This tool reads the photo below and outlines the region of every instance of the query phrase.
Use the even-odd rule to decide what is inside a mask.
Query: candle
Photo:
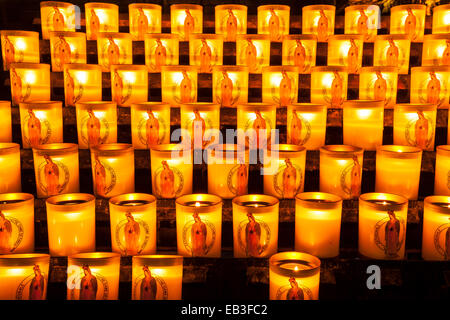
[[[432,21],[432,34],[446,34],[450,32],[450,5],[448,4],[443,4],[445,5],[440,5],[433,8]]]
[[[380,100],[384,101],[384,107],[392,107],[395,105],[397,97],[398,69],[397,67],[379,67],[362,67],[359,72],[359,98],[363,100]]]
[[[13,106],[18,106],[20,102],[39,101],[46,101],[50,100],[50,65],[46,64],[30,63],[10,63],[10,81],[12,102]]]
[[[74,107],[76,103],[90,101],[102,101],[102,71],[101,66],[88,64],[64,64],[64,83],[65,105]]]
[[[422,55],[422,66],[429,66],[450,65],[450,34],[428,34],[424,35]],[[449,16],[450,19],[450,13]]]
[[[120,255],[116,253],[102,252],[79,253],[68,257],[67,282],[68,286],[67,291],[67,300],[117,300],[118,296],[120,269]]]
[[[232,202],[233,208],[233,234],[234,258],[250,257],[261,258],[269,257],[277,252],[278,246],[278,231],[279,209],[279,200],[274,197],[266,195],[258,195],[253,194],[235,197]]]
[[[35,231],[34,220],[34,197],[32,194],[22,193],[7,193],[5,194],[0,194],[0,223],[1,227],[0,236],[0,254],[12,254],[33,252],[35,247],[34,238]]]
[[[146,33],[161,33],[162,15],[162,8],[160,5],[152,4],[137,3],[133,3],[128,5],[129,19],[129,24],[130,32],[135,40],[143,41]]]
[[[413,42],[422,42],[423,40],[425,26],[426,6],[421,4],[409,4],[405,5],[399,5],[391,7],[390,24],[390,34],[403,34],[407,35],[408,39]]]
[[[185,257],[221,257],[222,221],[222,201],[220,197],[208,194],[191,194],[179,197],[176,201],[176,212],[177,242],[178,254]]]
[[[279,144],[277,145],[272,145],[270,150],[264,155],[264,161],[262,170],[264,187],[264,193],[279,198],[294,198],[299,193],[303,192],[305,177],[306,155],[306,149],[301,146],[289,144]]]
[[[12,254],[8,255],[0,255],[0,300],[45,300],[47,292],[48,279],[50,256],[47,254]]]
[[[271,66],[262,68],[262,102],[277,104],[280,107],[285,107],[290,104],[298,102],[298,85],[300,68],[294,66]]]
[[[361,192],[361,185],[363,162],[363,149],[355,146],[341,145],[327,145],[320,148],[320,191],[334,194],[339,196],[344,199],[353,199],[358,197]]]
[[[450,179],[449,181],[450,173],[450,145],[441,145],[436,147],[436,157],[435,174],[434,195],[441,195],[450,196]]]
[[[156,254],[157,228],[156,203],[156,199],[153,195],[140,193],[130,193],[117,196],[110,199],[109,203],[111,234],[112,251],[119,253],[123,256],[129,256],[145,254]]]
[[[197,66],[199,67],[199,73],[212,73],[212,66],[217,65],[223,65],[223,41],[224,37],[222,35],[212,34],[191,34],[189,38],[189,57],[190,65]]]
[[[311,67],[316,66],[317,38],[315,35],[307,34],[302,35],[286,35],[283,37],[282,48],[282,65],[292,65],[298,67],[300,73],[311,73]]]
[[[421,168],[422,150],[416,147],[392,145],[378,147],[376,155],[376,179],[375,192],[386,192],[400,195],[405,197],[410,200],[416,200],[418,197],[419,184]]]
[[[189,104],[180,104],[180,116],[181,128],[184,141],[191,141],[192,145],[194,149],[201,149],[212,143],[217,143],[220,136],[220,104],[202,103],[193,103]]]
[[[92,3],[85,3],[85,7],[86,29],[87,40],[97,40],[100,32],[119,32],[119,8],[116,4],[102,3]]]
[[[236,35],[236,65],[243,65],[248,67],[250,73],[261,73],[262,67],[270,65],[270,35],[261,34],[259,35],[250,34],[246,35]]]
[[[409,67],[410,53],[410,41],[407,35],[399,34],[392,34],[388,35],[378,35],[375,40],[374,47],[374,66],[385,66],[398,67],[398,74],[408,74]]]
[[[95,250],[95,197],[89,194],[75,193],[49,197],[46,202],[48,231],[49,247],[49,251],[52,256],[68,256],[83,252],[89,252]]]
[[[338,66],[322,66],[311,68],[311,103],[324,104],[331,108],[340,108],[347,97],[348,75],[346,67]]]
[[[425,260],[450,260],[450,196],[427,196],[424,201],[423,229],[422,248],[422,258]]]
[[[360,196],[359,201],[359,242],[358,240],[359,253],[363,256],[372,259],[384,260],[397,259],[403,259],[405,255],[405,247],[407,220],[408,204],[408,200],[402,196],[394,194],[382,193],[367,193]]]
[[[144,34],[145,44],[145,63],[150,72],[161,72],[161,66],[172,65],[179,65],[179,39],[178,35],[174,34]]]
[[[343,107],[343,138],[344,144],[359,147],[365,150],[375,150],[378,146],[382,145],[383,140],[384,118],[384,101],[380,100],[349,100],[344,102]]]
[[[59,143],[63,141],[63,127],[62,102],[58,101],[34,101],[30,102],[24,102],[20,103],[20,113],[22,140],[23,148],[34,148],[40,145],[51,143]]]
[[[203,34],[203,8],[201,5],[187,4],[175,4],[170,6],[171,29],[171,33],[179,35],[180,39],[184,41],[188,41],[191,34],[196,33]]]
[[[199,69],[195,66],[183,66],[161,66],[161,81],[162,101],[168,103],[172,106],[176,107],[183,103],[191,103],[197,101],[197,91],[198,85],[197,78]]]
[[[233,4],[227,5],[215,5],[215,33],[218,34],[224,35],[224,41],[235,42],[237,34],[247,34],[247,6],[243,5]]]
[[[377,29],[381,28],[380,27],[380,21],[381,15],[379,6],[375,5],[354,5],[345,7],[345,15],[344,34],[359,34],[364,36],[364,42],[373,42],[377,34]]]
[[[2,52],[3,70],[6,71],[10,69],[10,64],[22,62],[29,63],[40,63],[39,40],[39,33],[30,31],[2,30],[0,32],[0,39],[2,46]]]
[[[78,144],[80,149],[88,149],[96,146],[100,144],[108,144],[117,142],[117,108],[115,103],[111,102],[92,101],[90,102],[82,102],[76,104],[77,133],[78,133]]]
[[[332,5],[310,5],[302,7],[302,34],[313,34],[317,36],[318,42],[326,42],[329,36],[334,34],[335,22],[335,15],[336,7]]]
[[[71,3],[55,1],[45,1],[40,3],[40,22],[42,29],[42,39],[49,39],[50,32],[55,31],[75,31],[76,25],[76,19],[80,16],[79,8]]]
[[[289,22],[290,14],[290,7],[286,5],[262,5],[257,8],[258,12],[257,16],[258,22],[258,34],[269,34],[271,41],[281,42],[284,35],[289,35],[290,21]]]
[[[273,255],[270,259],[269,264],[270,300],[318,300],[320,276],[320,260],[313,256],[305,253],[297,252],[284,252]]]
[[[399,145],[414,146],[424,150],[434,150],[435,139],[436,117],[437,112],[436,105],[430,104],[397,104],[394,108],[394,119],[393,123],[394,137],[394,144]]]
[[[87,60],[86,51],[86,34],[78,32],[58,31],[52,31],[50,34],[50,41],[51,61],[52,71],[56,72],[60,71],[64,71],[64,65],[73,63],[86,64]]]
[[[9,101],[1,101],[0,99],[0,125],[2,129],[0,132],[0,142],[12,142],[12,121],[11,106],[11,102]]]
[[[221,105],[221,107],[236,107],[237,104],[247,103],[248,101],[249,68],[245,66],[213,66],[212,71],[213,98],[213,102]]]
[[[439,108],[448,108],[450,105],[449,101],[450,97],[450,94],[448,89],[450,76],[450,66],[425,66],[423,67],[415,67],[411,68],[411,80],[410,99],[411,103],[428,103],[436,105]]]
[[[144,256],[134,256],[132,259],[132,300],[181,300],[182,296],[183,262],[183,257],[174,255],[148,255]]]
[[[358,72],[362,65],[363,47],[364,40],[364,36],[360,35],[330,35],[328,38],[328,52],[327,57],[328,65],[333,66],[343,66],[347,67],[348,73],[358,73]]]
[[[79,192],[79,171],[78,148],[77,144],[65,143],[53,143],[51,144],[41,145],[33,149],[33,158],[35,174],[37,194],[38,198],[44,198],[60,194],[71,193],[75,193]]]
[[[98,34],[97,38],[97,42],[98,64],[102,66],[102,72],[109,72],[112,65],[125,64],[132,64],[133,55],[132,52],[132,36],[128,33],[123,33],[103,32]]]
[[[135,187],[135,177],[134,154],[134,150],[131,144],[119,143],[112,143],[110,144],[102,144],[91,148],[91,160],[93,180],[94,190],[95,195],[104,198],[109,198],[126,193],[134,193]]]
[[[21,192],[21,166],[20,145],[15,143],[0,143],[0,194],[3,193]]]
[[[118,106],[127,107],[134,103],[144,102],[148,100],[148,70],[146,66],[140,65],[111,65],[111,84],[112,100],[117,103]]]

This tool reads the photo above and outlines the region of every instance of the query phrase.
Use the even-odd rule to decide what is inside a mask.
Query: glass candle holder
[[[301,252],[306,252],[321,258],[330,258],[337,257],[339,253],[342,207],[342,199],[338,196],[332,194],[319,192],[307,192],[296,195],[295,218],[295,250]]]
[[[344,199],[354,199],[360,196],[361,190],[361,185],[363,162],[363,149],[358,147],[345,145],[327,145],[320,148],[320,191],[334,194],[339,196]]]
[[[262,5],[257,8],[258,12],[257,16],[258,22],[258,34],[266,34],[270,35],[270,40],[272,41],[281,42],[284,35],[288,35],[290,26],[290,7],[286,5]]]
[[[132,142],[134,149],[148,149],[153,145],[170,143],[170,105],[166,103],[156,102],[142,102],[144,103],[132,104],[131,107],[131,120]]]
[[[212,71],[213,97],[213,102],[221,105],[221,107],[236,107],[237,104],[248,103],[249,68],[245,66],[213,66]]]
[[[119,8],[116,4],[102,3],[96,3],[85,3],[86,34],[88,40],[97,40],[101,32],[119,32]]]
[[[112,251],[119,253],[123,256],[131,256],[145,254],[156,254],[157,228],[156,199],[153,195],[140,193],[130,193],[117,196],[110,199],[109,203],[111,234]]]
[[[405,5],[399,5],[391,7],[390,24],[390,34],[403,34],[407,35],[408,39],[413,42],[422,42],[423,40],[425,26],[426,6],[419,4],[409,4]]]
[[[133,63],[132,58],[133,58],[132,49],[132,38],[131,34],[127,33],[116,33],[107,32],[103,33],[99,33],[97,37],[97,42],[98,64],[102,66],[102,72],[109,72],[112,65],[126,64],[130,65]]]
[[[348,73],[358,73],[362,65],[363,48],[364,40],[364,36],[360,35],[331,35],[328,39],[328,52],[327,56],[328,65],[333,66],[342,66],[347,67]]]
[[[375,5],[354,5],[345,7],[345,13],[344,34],[356,34],[363,35],[365,42],[373,42],[377,34],[377,31],[380,27],[380,21],[381,15],[379,6]]]
[[[347,100],[348,74],[346,67],[338,66],[322,66],[320,67],[313,67],[311,70],[311,102],[317,104],[324,104],[331,108],[340,108],[345,100]]]
[[[171,33],[179,35],[180,39],[183,41],[188,41],[191,34],[196,33],[203,34],[203,8],[201,5],[187,4],[175,4],[170,6]]]
[[[86,49],[86,37],[85,33],[78,32],[58,31],[52,31],[50,34],[50,41],[51,61],[52,71],[55,72],[64,71],[64,64],[86,64],[87,60]]]
[[[76,25],[76,15],[81,14],[77,10],[77,6],[70,3],[65,2],[49,1],[40,2],[40,13],[42,33],[42,39],[49,39],[51,31],[75,31]]]
[[[11,63],[40,63],[39,38],[39,33],[31,31],[3,30],[0,30],[0,37],[2,52],[3,70],[5,71],[9,70]]]
[[[117,109],[116,104],[112,102],[93,101],[91,102],[76,103],[77,132],[78,134],[78,144],[80,149],[87,149],[102,144],[117,143]]]
[[[12,193],[21,192],[21,166],[20,145],[15,143],[0,143],[0,193]]]
[[[282,65],[290,65],[298,67],[300,73],[311,73],[311,67],[316,66],[317,38],[315,35],[308,34],[306,35],[287,35],[283,37],[282,48]]]
[[[179,197],[176,201],[177,246],[179,255],[186,257],[221,257],[222,222],[222,201],[220,197],[208,194],[192,194]]]
[[[249,34],[247,35],[236,35],[236,64],[246,66],[248,67],[250,73],[261,73],[262,67],[270,65],[270,35],[259,35]]]
[[[130,32],[135,40],[143,41],[146,33],[161,33],[162,17],[162,6],[154,4],[137,3],[133,3],[128,5],[129,19],[129,26]]]
[[[313,34],[317,36],[318,42],[326,42],[329,36],[334,34],[335,22],[335,15],[336,7],[331,5],[310,5],[302,7],[302,34]]]
[[[410,51],[410,41],[406,35],[396,34],[389,35],[378,35],[375,40],[374,47],[374,66],[385,66],[398,67],[398,74],[408,74],[409,67]]]
[[[428,34],[424,35],[422,55],[422,66],[429,66],[450,65],[450,34]]]
[[[30,63],[12,63],[10,66],[10,78],[11,94],[13,106],[18,106],[20,102],[39,101],[50,101],[50,65],[46,64]]]
[[[113,143],[109,144],[102,144],[91,148],[91,158],[94,192],[97,197],[110,198],[121,194],[130,193],[134,193],[135,187],[135,177],[134,154],[134,150],[131,144],[119,143]]]
[[[179,65],[179,39],[178,35],[174,34],[145,34],[144,38],[145,40],[145,63],[150,72],[161,72],[161,67],[168,65]]]
[[[416,147],[392,145],[385,145],[377,148],[376,157],[376,179],[375,192],[384,192],[396,194],[403,196],[410,200],[416,200],[418,195],[422,155],[422,150]]]
[[[411,68],[411,80],[410,99],[411,103],[428,103],[436,105],[439,108],[448,108],[450,105],[449,101],[450,95],[449,87],[450,71],[450,66],[427,66],[423,67],[415,67]]]
[[[249,151],[243,145],[227,144],[215,145],[207,149],[208,193],[216,195],[224,199],[231,199],[237,196],[248,194],[249,157]]]
[[[0,254],[16,254],[21,253],[34,252],[35,244],[34,236],[35,232],[34,219],[34,197],[32,194],[22,193],[7,193],[5,194],[0,194],[0,222],[2,226],[2,230],[0,233]]]
[[[0,126],[2,129],[0,132],[0,142],[12,142],[12,123],[11,102],[9,101],[1,101],[0,99]]]
[[[300,69],[295,66],[271,66],[262,68],[262,101],[266,103],[271,103],[276,104],[280,107],[285,107],[290,104],[298,102],[298,86]]]
[[[232,201],[233,211],[233,220],[234,258],[248,257],[261,258],[269,257],[276,253],[278,249],[278,232],[279,210],[279,200],[274,197],[266,195],[258,195],[253,194],[235,197]]]
[[[134,256],[132,259],[132,300],[181,300],[182,296],[183,264],[183,257],[174,255],[146,255],[144,256]]]
[[[445,5],[440,5],[433,8],[432,21],[432,34],[448,34],[450,31],[450,5],[448,4],[443,4]]]
[[[395,105],[397,96],[398,72],[398,67],[362,67],[359,72],[359,98],[363,100],[380,100],[384,101],[384,107],[392,107]]]
[[[188,144],[181,145],[175,144],[162,144],[158,145],[152,146],[150,153],[151,162],[152,194],[159,198],[177,198],[183,195],[192,194],[193,172],[192,150],[187,148]]]
[[[306,149],[300,145],[282,144],[278,145],[273,145],[269,151],[265,154],[263,166],[263,173],[264,193],[281,199],[295,198],[296,194],[303,192],[305,177],[306,155]]]
[[[20,254],[0,255],[0,300],[45,300],[47,292],[48,278],[50,258],[49,254]]]
[[[297,252],[283,252],[273,255],[269,260],[269,276],[270,300],[318,300],[319,293],[320,273],[320,260],[313,256],[305,253]]]
[[[23,148],[35,148],[41,145],[51,143],[59,143],[63,142],[63,125],[62,102],[58,101],[34,101],[30,102],[24,102],[20,103],[20,111],[21,127]]]
[[[413,146],[428,151],[434,150],[435,138],[436,118],[437,110],[436,105],[428,104],[397,104],[394,108],[394,117],[393,126],[394,144],[399,145]]]
[[[102,69],[100,65],[82,64],[64,64],[64,83],[65,105],[73,107],[77,103],[89,101],[102,101]]]
[[[226,5],[215,5],[215,33],[220,34],[224,36],[224,41],[232,42],[236,41],[236,35],[241,34],[247,34],[247,6],[243,5],[233,4]]]
[[[404,197],[396,194],[380,193],[367,193],[360,196],[359,201],[359,242],[358,240],[359,253],[363,256],[372,259],[384,260],[399,259],[403,259],[405,255],[405,246],[408,208],[408,200]]]
[[[189,57],[190,65],[199,66],[199,73],[212,73],[212,66],[217,65],[223,65],[223,36],[215,34],[191,34],[189,38]]]
[[[343,105],[343,141],[345,145],[349,145],[359,147],[365,150],[376,150],[377,147],[382,145],[383,140],[384,118],[384,101],[378,100],[346,100]]]
[[[67,282],[68,286],[67,293],[67,300],[118,300],[118,295],[120,271],[120,255],[116,253],[102,252],[79,253],[68,257]]]
[[[76,253],[95,251],[95,197],[89,194],[78,193],[60,195],[48,198],[46,202],[49,246],[49,251],[52,256],[69,256]]]
[[[198,75],[198,67],[194,66],[161,66],[161,81],[162,101],[170,104],[171,106],[176,107],[183,103],[191,103],[197,101]]]
[[[148,99],[148,70],[146,66],[140,65],[111,65],[111,85],[112,99],[118,106],[127,107],[134,103],[146,102]]]
[[[190,141],[194,149],[201,149],[212,143],[216,143],[219,141],[215,141],[216,137],[219,139],[220,133],[220,104],[204,103],[192,103],[190,104],[180,104],[180,122],[183,137],[183,141]]]
[[[450,260],[450,247],[449,243],[450,231],[450,196],[429,196],[425,198],[424,203],[422,250],[422,258],[425,260]]]
[[[449,181],[450,173],[450,145],[441,145],[436,147],[436,157],[435,174],[434,195],[441,195],[450,196],[450,179]]]

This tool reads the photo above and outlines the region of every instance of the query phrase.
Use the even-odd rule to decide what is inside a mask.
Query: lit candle
[[[367,193],[360,196],[359,201],[359,242],[358,240],[359,253],[366,258],[382,260],[403,259],[405,255],[405,246],[408,208],[408,200],[402,196],[394,194],[382,193]]]
[[[266,103],[271,103],[276,104],[280,107],[285,107],[290,104],[298,102],[298,85],[300,68],[294,66],[271,66],[262,68],[262,101]]]
[[[414,42],[422,42],[423,40],[425,26],[426,6],[421,4],[409,4],[405,5],[399,5],[391,7],[390,24],[390,34],[403,34],[407,35],[408,39]]]
[[[425,260],[450,260],[450,196],[430,196],[425,198],[424,203],[423,228],[422,249],[422,258]]]
[[[220,136],[220,104],[202,103],[192,103],[190,104],[180,104],[180,118],[182,133],[184,141],[191,141],[194,149],[201,149],[212,143],[217,143]]]
[[[335,22],[335,15],[336,7],[332,5],[310,5],[302,7],[302,34],[313,34],[317,36],[318,42],[326,42],[329,36],[334,34]]]
[[[102,252],[79,253],[68,257],[67,282],[68,286],[67,291],[67,300],[117,300],[118,296],[120,269],[120,255],[116,253]]]
[[[82,64],[64,64],[64,83],[65,105],[68,106],[73,106],[77,103],[89,101],[102,101],[102,69],[100,65]]]
[[[39,33],[30,31],[4,30],[0,30],[0,38],[2,50],[3,70],[5,71],[9,70],[11,63],[18,63],[22,62],[29,63],[40,63],[39,38]]]
[[[8,255],[0,255],[0,300],[46,300],[48,279],[50,256],[47,254],[12,254]]]
[[[182,296],[183,264],[183,257],[174,255],[148,255],[144,256],[134,256],[132,259],[132,300],[181,300]]]
[[[119,8],[116,4],[102,3],[92,3],[85,3],[85,8],[86,30],[87,40],[97,40],[100,32],[119,32]]]
[[[450,34],[428,34],[424,35],[422,55],[422,66],[427,66],[450,65]],[[450,19],[450,12],[449,17]]]
[[[364,40],[364,36],[360,35],[332,35],[328,37],[328,48],[327,61],[329,66],[343,66],[347,67],[348,73],[358,73],[358,72],[362,65],[363,47]]]
[[[127,33],[121,33],[106,32],[102,33],[99,33],[97,37],[97,42],[98,64],[102,66],[102,72],[109,72],[112,65],[125,64],[131,65],[133,63],[132,44],[132,38],[131,34]]]
[[[450,7],[449,3],[444,5],[440,5],[433,8],[432,21],[432,34],[448,34],[450,31]]]
[[[119,253],[123,256],[129,256],[145,254],[156,254],[156,248],[157,219],[156,212],[156,199],[153,195],[140,193],[130,193],[117,196],[110,199],[109,204],[112,251]]]
[[[30,63],[12,63],[10,66],[10,78],[11,94],[13,106],[18,106],[20,102],[39,101],[46,101],[50,100],[50,65],[46,64]]]
[[[347,97],[348,75],[346,67],[338,66],[322,66],[311,68],[311,103],[324,104],[331,108],[340,108]]]
[[[436,105],[439,108],[448,108],[450,105],[449,101],[450,95],[448,88],[449,87],[450,71],[450,66],[425,66],[423,67],[415,67],[411,68],[411,78],[410,99],[411,103],[428,103]]]
[[[64,65],[73,63],[86,64],[87,60],[86,51],[86,37],[85,33],[78,32],[58,31],[52,31],[50,34],[50,40],[51,62],[53,72],[64,71]]]
[[[234,255],[235,258],[249,257],[262,258],[269,257],[277,252],[278,248],[278,232],[279,210],[279,200],[274,197],[266,195],[257,195],[253,194],[235,197],[232,202],[233,208],[233,223]]]
[[[263,34],[256,35],[252,34],[246,35],[236,35],[236,65],[247,66],[250,73],[261,73],[262,67],[270,65],[270,36]]]
[[[418,148],[408,146],[386,145],[377,148],[376,157],[376,179],[375,192],[386,192],[401,195],[410,200],[416,200],[418,197],[419,184],[421,168],[422,150]]]
[[[126,193],[134,193],[135,187],[135,177],[134,154],[134,150],[131,144],[119,143],[113,143],[109,144],[102,144],[91,148],[91,161],[93,178],[94,192],[96,196],[107,198]]]
[[[187,4],[175,4],[170,6],[171,28],[171,33],[179,35],[180,39],[184,41],[188,41],[190,34],[196,33],[203,34],[203,8],[201,5]]]
[[[213,66],[212,71],[213,98],[213,102],[221,105],[221,107],[236,107],[237,104],[248,103],[249,70],[247,66]]]
[[[364,42],[373,42],[377,34],[377,31],[380,27],[380,21],[381,15],[379,6],[375,5],[354,5],[345,7],[345,15],[344,34],[359,34],[364,36]]]
[[[0,132],[0,142],[12,142],[12,121],[11,106],[11,102],[9,101],[1,101],[0,99],[0,125],[2,129]]]
[[[142,41],[147,33],[161,33],[162,15],[162,8],[160,5],[152,4],[137,3],[133,3],[128,5],[129,18],[129,24],[130,32],[135,40],[139,40]]]
[[[292,65],[298,67],[300,73],[311,73],[311,67],[316,66],[317,38],[315,35],[307,34],[302,35],[287,35],[283,37],[282,48],[282,65]]]
[[[178,35],[174,34],[144,34],[145,42],[145,63],[150,73],[151,72],[161,72],[161,67],[168,65],[179,65],[179,39]]]
[[[449,179],[450,175],[450,145],[441,145],[436,147],[436,157],[435,174],[434,195],[441,195],[450,196],[450,183]]]
[[[117,103],[118,106],[127,107],[134,103],[144,102],[148,100],[148,70],[146,66],[140,65],[111,65],[111,84],[112,100]]]
[[[161,81],[162,101],[168,103],[172,106],[176,107],[183,103],[191,103],[197,101],[197,93],[198,83],[197,78],[199,69],[195,66],[161,66]]]
[[[215,5],[215,30],[216,34],[224,35],[226,41],[232,42],[236,41],[236,34],[247,34],[247,6],[234,4],[230,4],[228,5]]]
[[[43,39],[49,39],[49,35],[51,31],[75,31],[76,25],[76,15],[80,16],[79,8],[71,3],[55,1],[45,1],[40,3],[40,22],[42,29],[42,35]]]
[[[385,66],[398,67],[398,74],[408,74],[409,67],[410,53],[410,41],[407,35],[399,34],[393,34],[389,35],[378,35],[375,40],[374,47],[374,66]]]
[[[77,193],[60,195],[48,198],[46,202],[47,216],[49,251],[52,256],[67,256],[83,252],[95,251],[95,197],[89,194]]]
[[[359,72],[359,98],[363,100],[380,100],[384,101],[384,107],[392,107],[395,105],[397,97],[398,69],[397,67],[379,67],[362,67]]]
[[[191,194],[179,197],[176,201],[177,246],[179,255],[187,257],[221,257],[222,222],[222,201],[220,197],[208,194]]]
[[[286,5],[262,5],[257,8],[258,12],[257,16],[258,22],[258,34],[266,34],[270,35],[270,40],[278,42],[282,41],[283,36],[289,34],[290,22],[289,20],[290,16],[290,7]]]
[[[0,194],[3,193],[21,192],[21,166],[20,145],[15,143],[0,143]]]
[[[189,38],[189,57],[190,65],[197,66],[199,67],[199,73],[212,73],[212,66],[217,65],[223,65],[223,36],[215,34],[191,34]]]
[[[345,145],[327,145],[320,148],[320,191],[337,195],[344,199],[353,199],[358,197],[361,192],[361,185],[363,162],[363,149],[358,147]]]
[[[320,260],[313,256],[305,253],[297,252],[284,252],[273,255],[270,259],[269,263],[270,300],[318,300],[319,294],[320,272]]]

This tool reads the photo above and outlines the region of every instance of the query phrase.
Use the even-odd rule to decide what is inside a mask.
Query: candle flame
[[[200,203],[198,202],[196,202],[195,205],[196,207],[200,207]]]

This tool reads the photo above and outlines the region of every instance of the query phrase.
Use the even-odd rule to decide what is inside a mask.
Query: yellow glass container
[[[45,1],[40,3],[40,16],[41,20],[40,22],[42,30],[42,39],[49,39],[51,31],[70,31],[74,32],[76,27],[76,23],[77,15],[80,15],[79,8],[71,3],[55,1]]]
[[[450,145],[441,145],[436,147],[436,157],[435,174],[434,195],[441,195],[450,196]]]
[[[0,193],[12,193],[21,192],[21,164],[20,145],[15,143],[0,143]]]
[[[111,85],[112,99],[118,106],[125,107],[129,107],[131,104],[144,102],[148,101],[148,70],[146,66],[140,65],[111,65]]]
[[[231,42],[236,41],[236,35],[241,34],[247,34],[247,6],[243,5],[233,4],[228,4],[224,5],[215,5],[215,33],[220,34],[224,36],[224,41]]]
[[[189,57],[190,65],[199,66],[199,73],[212,73],[212,66],[217,65],[223,65],[223,36],[215,34],[191,34],[189,38]]]
[[[204,103],[198,102],[200,103],[182,104],[180,106],[180,124],[182,132],[183,141],[190,141],[194,149],[201,149],[212,143],[218,143],[220,136],[220,104]]]
[[[378,35],[375,40],[374,47],[374,66],[389,66],[398,68],[398,74],[408,74],[409,67],[410,53],[410,45],[411,43],[407,35],[399,34],[392,34],[390,35]]]
[[[100,32],[119,32],[119,8],[116,4],[102,3],[92,2],[90,3],[85,3],[85,12],[86,30],[87,40],[97,40]]]
[[[378,100],[346,100],[343,105],[343,141],[345,145],[349,145],[359,147],[365,150],[371,150],[375,151],[377,147],[382,145],[383,140],[384,120],[384,101]]]
[[[213,95],[213,102],[221,105],[221,107],[236,107],[237,104],[248,103],[248,97],[249,73],[249,68],[245,66],[212,66],[212,73]]]
[[[380,27],[381,14],[379,6],[375,5],[353,5],[345,7],[345,13],[344,34],[356,34],[363,35],[365,42],[373,42],[377,34],[377,31]]]
[[[444,5],[440,5],[433,8],[432,21],[432,34],[448,34],[450,31],[450,5],[448,4],[442,4]]]
[[[410,99],[411,103],[428,103],[436,105],[439,108],[448,108],[450,105],[449,99],[450,99],[449,85],[450,75],[450,66],[426,66],[422,67],[415,67],[411,68],[411,78]]]
[[[55,72],[64,71],[64,64],[86,64],[87,60],[86,49],[86,37],[85,33],[78,32],[58,31],[50,32],[50,41],[51,61],[52,71]]]
[[[23,148],[34,148],[40,145],[51,143],[59,143],[63,142],[63,126],[62,103],[61,101],[33,101],[31,102],[24,102],[20,103],[20,114],[22,138],[22,142]]]
[[[261,73],[262,67],[270,65],[270,36],[262,34],[262,35],[249,34],[247,35],[236,35],[236,65],[241,66],[247,66],[250,73]]]
[[[175,255],[146,255],[144,256],[134,256],[132,259],[132,300],[182,300],[183,263],[183,257]]]
[[[344,101],[347,100],[348,74],[347,69],[348,68],[340,66],[321,66],[311,68],[311,102],[317,104],[324,104],[331,108],[341,108]]]
[[[12,102],[13,106],[18,106],[20,102],[39,101],[46,101],[50,100],[50,65],[46,64],[30,63],[12,63],[10,66],[10,81]]]
[[[67,282],[67,300],[118,300],[118,295],[120,272],[120,255],[116,253],[104,252],[91,252],[72,255],[68,257]]]
[[[284,35],[288,35],[290,26],[290,7],[286,5],[262,5],[257,7],[258,13],[257,12],[258,28],[258,34],[266,34],[270,35],[270,41],[281,42]]]
[[[284,35],[282,43],[282,65],[290,65],[298,67],[300,73],[311,73],[311,67],[316,66],[317,38],[315,35],[307,34],[302,35]]]
[[[64,83],[65,105],[73,107],[77,103],[89,101],[102,101],[102,69],[100,65],[82,64],[64,64]]]
[[[169,104],[174,107],[176,107],[184,103],[191,103],[197,101],[197,94],[198,82],[197,78],[199,69],[195,66],[181,66],[161,66],[161,81],[162,101]]]
[[[119,253],[123,256],[131,256],[145,254],[156,254],[157,238],[157,229],[156,199],[153,195],[140,193],[130,193],[117,196],[110,199],[109,205],[111,232],[111,237],[112,251]]]
[[[150,73],[151,72],[161,72],[161,67],[168,65],[179,65],[179,36],[175,34],[144,34],[145,44],[145,63]]]
[[[425,260],[450,260],[450,197],[442,195],[440,196],[429,196],[425,198],[424,203],[422,250],[422,258]]]
[[[26,254],[18,254],[0,255],[0,300],[45,300],[47,292],[48,278],[50,258],[49,254],[37,254],[30,253]]]
[[[2,52],[3,70],[6,71],[10,69],[10,63],[19,63],[23,62],[28,63],[40,63],[39,38],[39,32],[30,31],[4,30],[0,30],[0,37]]]
[[[423,40],[425,25],[426,5],[418,4],[409,4],[405,5],[401,5],[393,6],[390,11],[390,34],[403,34],[407,35],[408,39],[413,42],[422,42]]]
[[[381,260],[387,260],[404,259],[408,208],[408,200],[404,197],[399,195],[386,193],[367,193],[360,196],[359,201],[359,238],[358,245],[360,254],[367,258]]]
[[[409,146],[385,145],[377,148],[376,157],[376,177],[375,192],[384,192],[401,195],[410,200],[416,200],[418,197],[419,184],[421,168],[422,150],[418,148]]]
[[[271,103],[276,104],[280,107],[285,107],[290,104],[298,102],[298,85],[300,68],[293,66],[271,66],[262,68],[262,101],[266,103]]]
[[[203,8],[201,5],[189,4],[174,4],[170,6],[171,33],[179,35],[180,41],[189,41],[190,34],[197,33],[203,33]]]
[[[102,66],[102,72],[109,72],[112,65],[127,64],[131,65],[133,63],[132,42],[132,38],[131,34],[127,33],[118,33],[107,32],[103,33],[99,33],[97,37],[97,42],[98,64]]]
[[[60,195],[48,198],[46,202],[48,231],[49,247],[49,251],[52,256],[67,256],[83,252],[89,252],[95,250],[95,197],[89,194],[78,193]]]
[[[2,129],[0,132],[0,142],[12,142],[12,123],[11,102],[9,101],[1,101],[0,99],[0,126]]]
[[[335,15],[336,7],[332,5],[310,5],[302,7],[302,34],[313,34],[317,36],[318,42],[327,42],[329,36],[334,34],[335,22]]]
[[[422,66],[429,66],[450,65],[450,34],[428,34],[424,35],[422,55]],[[450,12],[449,17],[450,19]]]
[[[142,41],[147,33],[161,33],[162,19],[162,6],[154,4],[138,3],[133,3],[128,5],[129,21],[129,28],[134,40]]]
[[[362,67],[359,72],[359,98],[363,100],[380,100],[384,101],[384,107],[392,107],[395,105],[397,96],[398,72],[398,67],[379,67]]]
[[[329,66],[342,66],[347,67],[348,73],[358,73],[362,65],[363,48],[364,40],[364,36],[360,35],[332,35],[328,37],[328,48],[327,61]]]

